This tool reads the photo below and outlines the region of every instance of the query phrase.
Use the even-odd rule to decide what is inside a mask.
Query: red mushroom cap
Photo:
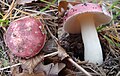
[[[27,17],[29,16],[25,17],[24,17],[16,20],[10,23],[10,24],[5,35],[5,41],[7,45],[12,53],[19,57],[27,58],[35,56],[36,54],[40,52],[40,51],[43,47],[45,43],[46,39],[46,35],[44,34],[40,28],[43,27],[41,22],[37,19],[33,17]]]
[[[79,4],[74,6],[70,9],[68,10],[64,18],[65,22],[64,23],[64,27],[65,31],[69,32],[70,33],[80,33],[80,26],[81,28],[80,24],[80,20],[84,19],[83,18],[79,18],[84,14],[84,15],[87,14],[92,14],[94,17],[94,21],[96,26],[103,24],[105,24],[111,21],[111,17],[109,13],[105,8],[100,6],[101,5],[90,3],[87,3],[83,4]],[[86,17],[87,19],[87,16],[83,16]],[[76,29],[73,29],[74,28]]]

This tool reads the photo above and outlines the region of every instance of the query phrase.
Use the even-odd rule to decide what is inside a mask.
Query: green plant
[[[41,9],[40,12],[43,12],[49,8],[51,8],[49,7],[57,1],[55,0],[51,1],[53,2],[48,2],[44,0],[39,0],[42,2],[44,2],[48,4],[45,8]]]

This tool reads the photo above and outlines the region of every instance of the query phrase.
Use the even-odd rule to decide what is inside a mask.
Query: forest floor
[[[85,76],[86,73],[83,73],[80,69],[80,68],[75,66],[75,64],[77,64],[88,73],[92,75],[93,76],[120,76],[120,1],[108,1],[110,0],[104,1],[98,1],[98,2],[95,0],[91,3],[105,4],[108,9],[112,15],[113,17],[112,21],[108,24],[97,27],[97,29],[99,37],[103,52],[103,57],[104,61],[101,65],[97,65],[84,60],[84,45],[82,39],[81,33],[79,34],[71,34],[64,32],[63,27],[63,16],[59,15],[58,10],[58,5],[57,0],[6,0],[0,0],[0,76]],[[8,27],[11,22],[19,18],[23,17],[26,16],[33,16],[37,18],[41,21],[42,21],[44,28],[45,26],[47,38],[46,41],[44,48],[40,51],[40,53],[33,57],[28,59],[20,58],[11,53],[9,49],[6,45],[5,43],[4,36]],[[72,62],[68,59],[71,59],[75,62]],[[83,2],[81,1],[81,3],[85,3]]]

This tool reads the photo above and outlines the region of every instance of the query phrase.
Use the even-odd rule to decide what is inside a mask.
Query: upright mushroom
[[[43,31],[42,27],[43,27],[41,22],[37,19],[33,17],[30,17],[26,16],[28,17],[24,17],[16,20],[10,23],[10,24],[5,35],[5,42],[9,48],[11,52],[17,56],[25,58],[29,58],[36,55],[36,54],[40,52],[40,51],[43,47],[45,43],[46,39],[46,36],[44,32]]]
[[[74,6],[70,9],[67,12],[67,13],[64,18],[65,19],[64,26],[64,30],[69,33],[76,34],[80,33],[80,32],[82,33],[82,37],[84,45],[84,50],[85,48],[84,55],[85,57],[84,58],[85,60],[89,60],[89,62],[95,63],[102,64],[103,60],[103,56],[101,47],[100,43],[96,29],[96,25],[97,26],[104,24],[105,24],[111,21],[111,17],[109,13],[109,12],[106,11],[105,8],[100,6],[101,5],[90,3],[85,3],[83,4],[79,4]]]

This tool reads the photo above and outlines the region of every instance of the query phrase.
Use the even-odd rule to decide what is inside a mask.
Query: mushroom
[[[46,39],[46,35],[43,31],[42,27],[43,27],[41,22],[37,19],[33,17],[26,16],[26,17],[21,18],[14,21],[10,23],[10,24],[6,32],[5,37],[5,42],[8,47],[13,54],[19,57],[28,58],[35,56],[36,54],[40,52],[40,51],[43,47],[45,43]]]
[[[64,21],[64,26],[63,26],[65,31],[72,34],[77,34],[81,32],[84,45],[84,59],[87,61],[97,64],[102,64],[103,60],[103,57],[102,50],[98,36],[96,29],[96,27],[100,25],[105,24],[111,21],[111,17],[109,13],[109,12],[106,11],[105,8],[100,6],[101,5],[90,3],[85,3],[83,4],[79,4],[74,6],[70,9],[68,10],[66,15],[64,17],[65,23]]]

